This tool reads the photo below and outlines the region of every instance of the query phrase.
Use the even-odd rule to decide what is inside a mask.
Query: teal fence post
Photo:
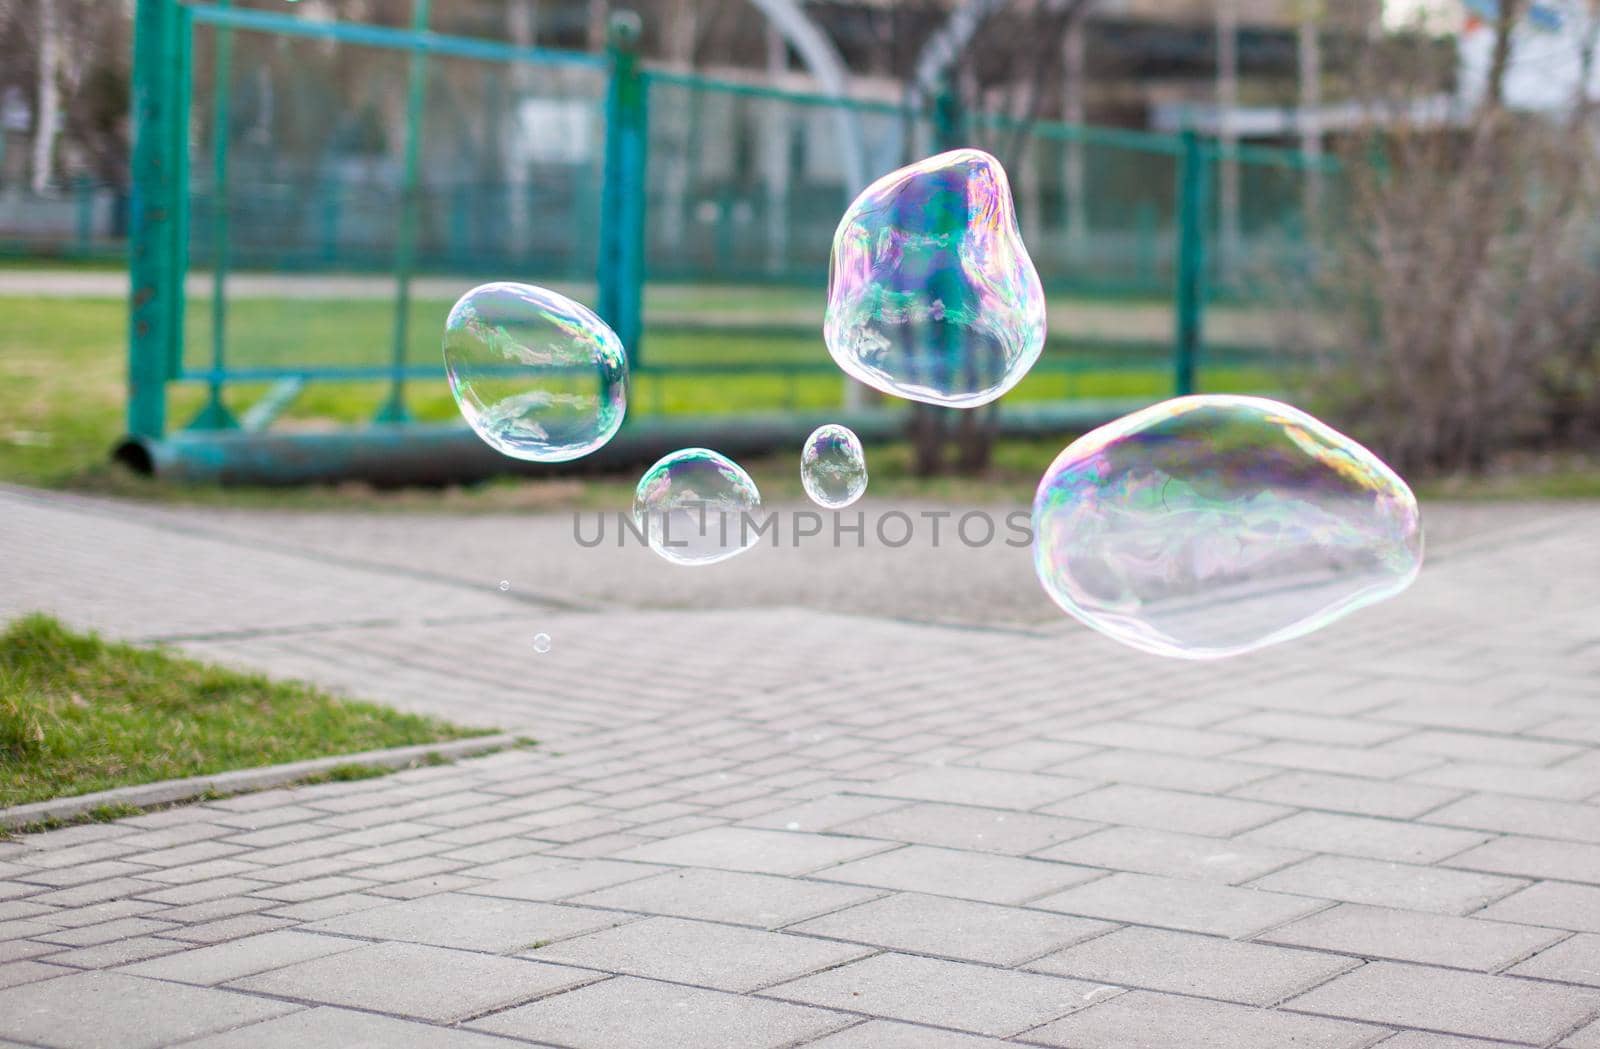
[[[421,125],[426,98],[427,59],[425,51],[414,45],[410,58],[402,199],[396,261],[396,290],[391,361],[390,393],[374,419],[379,422],[405,422],[411,417],[405,403],[404,382],[409,332],[410,292],[415,260],[419,200],[419,180]],[[412,30],[419,35],[428,33],[430,0],[413,0]]]
[[[1191,129],[1183,132],[1178,168],[1177,205],[1177,258],[1175,286],[1176,331],[1174,361],[1174,392],[1179,396],[1193,394],[1197,387],[1196,376],[1203,340],[1207,157],[1199,136]]]
[[[187,428],[198,430],[238,429],[238,422],[223,400],[224,376],[226,370],[227,282],[231,255],[230,196],[228,153],[231,130],[231,95],[234,34],[231,28],[219,27],[214,36],[211,202],[210,215],[212,286],[210,310],[211,328],[210,332],[211,346],[207,399]],[[231,6],[231,0],[218,0],[218,6]]]
[[[613,15],[609,28],[610,76],[605,104],[606,132],[601,201],[597,312],[615,330],[626,349],[630,366],[637,367],[641,361],[645,220],[645,170],[647,161],[648,85],[636,59],[641,26],[636,13],[623,11]]]
[[[175,300],[181,307],[183,274],[177,264],[175,237],[181,206],[181,147],[173,144],[185,131],[178,94],[181,53],[178,4],[173,0],[139,0],[135,13],[132,82],[133,147],[129,234],[130,287],[127,426],[130,435],[158,440],[166,433],[165,386],[179,333],[173,325],[180,316],[174,309]]]

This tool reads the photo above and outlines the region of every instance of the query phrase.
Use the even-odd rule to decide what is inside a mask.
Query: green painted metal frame
[[[157,441],[167,432],[165,385],[173,379],[207,384],[207,404],[191,427],[220,429],[238,426],[222,397],[228,383],[278,381],[278,386],[246,416],[253,431],[265,426],[310,381],[388,380],[389,394],[375,421],[407,422],[406,382],[438,374],[435,366],[407,362],[411,280],[417,264],[420,147],[430,55],[591,69],[607,73],[599,238],[598,311],[614,326],[640,372],[693,374],[806,373],[831,370],[786,361],[649,365],[642,351],[644,331],[645,234],[650,96],[655,85],[778,100],[813,107],[838,106],[836,98],[671,71],[645,70],[637,58],[638,22],[625,14],[614,21],[606,55],[597,56],[435,34],[428,30],[429,0],[413,0],[410,30],[341,22],[311,22],[286,13],[235,7],[229,1],[139,0],[135,19],[133,199],[130,226],[129,433]],[[227,363],[227,278],[232,249],[227,187],[232,35],[236,29],[402,51],[410,54],[402,209],[394,262],[396,286],[392,344],[386,365],[341,367],[233,368]],[[1211,171],[1223,159],[1300,170],[1340,170],[1332,157],[1310,162],[1298,152],[1247,146],[1225,150],[1191,132],[1178,135],[1029,121],[1028,131],[1042,140],[1071,141],[1176,158],[1177,253],[1174,282],[1173,389],[1180,394],[1195,390],[1201,362],[1248,354],[1248,348],[1205,347],[1206,265]],[[186,371],[182,355],[188,234],[188,114],[192,92],[193,28],[199,24],[216,30],[211,176],[215,187],[210,235],[216,273],[210,306],[212,324],[209,367]],[[1018,126],[1012,118],[960,111],[949,98],[931,113],[939,141],[955,142],[965,125]],[[1107,361],[1080,356],[1087,348],[1070,339],[1072,356],[1040,361],[1041,370],[1068,372]],[[900,118],[910,117],[902,105],[852,100],[852,109]],[[1118,348],[1139,350],[1140,367],[1148,367],[1152,345],[1129,343]]]

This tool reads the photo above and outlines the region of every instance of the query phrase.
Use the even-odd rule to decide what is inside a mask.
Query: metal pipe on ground
[[[797,450],[811,430],[827,422],[846,424],[867,443],[899,440],[906,430],[903,410],[883,408],[841,413],[779,413],[647,420],[626,425],[610,443],[583,459],[561,464],[526,462],[500,455],[463,425],[381,424],[334,432],[184,430],[158,439],[129,435],[114,448],[111,458],[138,473],[185,485],[294,486],[360,481],[383,487],[471,484],[502,476],[554,477],[607,472],[646,465],[673,450],[694,446],[708,447],[734,458]],[[1004,437],[1079,433],[1143,406],[1147,401],[1118,399],[1010,407],[1001,414],[1000,432]]]

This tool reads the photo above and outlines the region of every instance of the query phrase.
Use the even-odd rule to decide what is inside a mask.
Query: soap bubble
[[[546,633],[541,632],[534,635],[533,642],[533,647],[536,652],[542,654],[549,652],[552,644],[550,635]]]
[[[760,494],[754,482],[742,468],[721,454],[701,447],[678,450],[660,459],[639,479],[633,509],[634,522],[644,531],[653,550],[667,560],[684,565],[708,565],[737,555],[760,539],[753,528],[746,527],[745,516],[760,507]]]
[[[816,429],[806,440],[801,457],[801,476],[804,489],[815,504],[834,509],[843,508],[855,502],[866,490],[868,478],[863,448],[857,435],[846,427],[836,424],[828,424]]]
[[[502,592],[507,592],[510,588],[510,583],[506,580],[501,580],[498,585],[498,589]]]
[[[997,159],[977,149],[960,149],[935,156],[882,177],[859,195],[843,216],[834,238],[824,336],[833,359],[851,376],[887,394],[933,404],[972,408],[994,400],[1017,384],[1038,358],[1045,342],[1046,316],[1042,286],[1019,233],[1007,176]]]
[[[450,386],[463,416],[485,442],[511,458],[553,463],[578,459],[604,445],[617,431],[625,415],[628,373],[626,354],[615,333],[589,309],[557,293],[529,285],[501,282],[479,286],[466,293],[453,307],[446,322],[443,350]]]
[[[1153,405],[1083,436],[1062,451],[1040,482],[1033,507],[1035,569],[1047,592],[1062,608],[1088,625],[1133,647],[1163,655],[1201,659],[1238,654],[1305,634],[1406,589],[1421,569],[1423,542],[1418,504],[1406,483],[1370,451],[1300,410],[1271,400],[1240,396],[1192,396]]]

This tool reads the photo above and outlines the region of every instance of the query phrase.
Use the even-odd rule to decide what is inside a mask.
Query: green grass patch
[[[306,685],[206,665],[159,650],[106,642],[95,636],[71,632],[50,617],[35,614],[13,621],[0,636],[0,808],[137,784],[352,753],[465,738],[489,733],[367,703],[340,699]],[[368,775],[362,766],[341,766],[324,774],[330,780]]]

